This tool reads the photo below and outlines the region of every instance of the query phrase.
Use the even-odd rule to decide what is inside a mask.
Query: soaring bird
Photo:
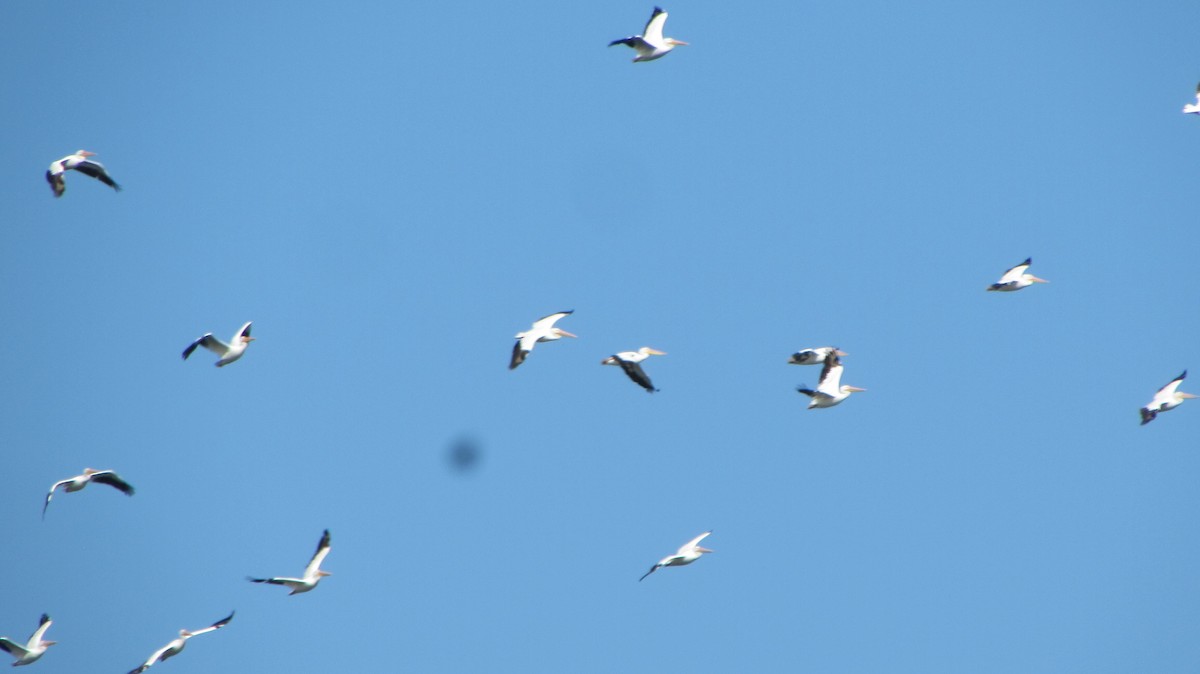
[[[108,174],[104,166],[98,162],[88,159],[96,153],[83,150],[79,150],[75,153],[67,156],[52,163],[46,173],[46,178],[52,189],[55,197],[61,197],[65,191],[65,182],[64,175],[66,170],[74,170],[97,179],[119,192],[120,187]]]
[[[827,356],[832,353],[840,357],[849,355],[835,347],[828,347],[807,348],[793,353],[788,361],[788,364],[807,365],[823,364]]]
[[[1196,95],[1197,102],[1194,104],[1185,104],[1182,111],[1185,114],[1200,114],[1200,84],[1197,84]]]
[[[831,407],[837,405],[850,396],[854,392],[862,392],[866,389],[840,384],[843,369],[836,351],[832,351],[826,356],[818,385],[815,391],[804,386],[798,387],[797,391],[812,398],[807,409]]]
[[[601,365],[617,365],[621,367],[629,378],[648,392],[652,393],[657,391],[649,378],[642,369],[640,363],[651,355],[667,355],[663,352],[649,347],[642,347],[636,351],[628,351],[615,354],[603,360]]]
[[[319,567],[330,550],[330,532],[326,529],[318,544],[316,551],[305,569],[303,577],[299,578],[284,577],[258,578],[247,577],[249,581],[256,583],[266,583],[288,586],[291,590],[290,595],[307,592],[315,588],[323,577],[331,575],[330,572],[322,571]]]
[[[56,482],[51,486],[44,503],[42,515],[43,519],[56,490],[60,487],[65,487],[66,492],[76,492],[82,490],[91,482],[95,482],[111,486],[129,496],[134,494],[135,489],[112,470],[97,470],[90,468],[85,468],[83,474]]]
[[[0,637],[0,649],[17,658],[11,665],[21,666],[30,664],[38,660],[50,646],[55,645],[56,641],[44,641],[43,636],[52,624],[52,619],[46,614],[42,614],[38,627],[24,646],[18,644],[5,637]]]
[[[655,60],[662,57],[680,45],[688,45],[688,43],[668,37],[663,38],[663,27],[668,16],[667,12],[659,7],[655,7],[651,16],[645,27],[642,35],[632,36],[610,42],[609,47],[620,44],[632,47],[637,53],[632,62]]]
[[[1006,271],[999,281],[988,286],[985,290],[1007,292],[1020,290],[1035,283],[1047,283],[1049,282],[1025,272],[1031,264],[1031,257]]]
[[[1156,392],[1151,402],[1144,407],[1140,409],[1141,419],[1141,425],[1144,425],[1155,419],[1158,413],[1168,411],[1177,407],[1186,399],[1198,398],[1197,395],[1181,392],[1177,390],[1187,375],[1187,370]]]
[[[228,624],[234,616],[234,611],[228,616],[205,628],[193,631],[185,630],[180,630],[179,637],[153,653],[143,664],[132,670],[127,674],[140,674],[155,664],[166,660],[180,653],[184,648],[188,639],[192,637],[216,630]]]
[[[529,330],[517,333],[515,337],[517,341],[513,349],[509,369],[513,370],[522,364],[534,347],[536,343],[554,341],[564,337],[577,337],[577,335],[553,326],[557,321],[573,313],[573,309],[552,314],[541,318],[534,322]]]
[[[211,333],[207,333],[190,344],[182,353],[182,357],[186,360],[198,346],[202,346],[219,356],[219,360],[215,364],[218,368],[231,363],[241,358],[250,342],[256,339],[250,336],[252,322],[246,322],[234,335],[229,345],[216,338]]]
[[[645,574],[639,578],[639,582],[660,568],[671,566],[681,566],[690,564],[700,558],[703,554],[713,552],[713,550],[698,546],[701,541],[713,532],[710,530],[696,537],[682,546],[672,555],[665,557],[658,562]]]

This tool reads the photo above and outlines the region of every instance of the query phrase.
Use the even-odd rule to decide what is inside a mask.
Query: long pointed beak
[[[559,332],[561,336],[576,338],[578,336],[574,334],[560,329]]]
[[[864,392],[868,389],[847,385],[845,390],[852,392]]]
[[[654,349],[647,349],[648,354],[659,355],[667,355],[666,352],[661,351]]]
[[[322,571],[318,571],[318,576],[329,576],[333,575],[332,572],[325,571],[321,570]]]
[[[840,357],[844,357],[849,356],[849,354],[843,351],[839,350],[835,350],[834,354]]]
[[[715,551],[713,550],[702,547],[698,547],[695,549],[699,552],[704,553],[711,553]]]
[[[672,39],[671,41],[673,45],[681,46],[679,45],[685,46],[689,46],[688,42]]]
[[[1049,283],[1049,281],[1038,277],[1032,276],[1030,276],[1030,280],[1034,282],[1043,283]]]
[[[1185,399],[1194,399],[1200,396],[1194,394],[1179,392],[1179,397]]]

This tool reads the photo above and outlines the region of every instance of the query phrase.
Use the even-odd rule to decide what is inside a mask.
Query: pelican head
[[[90,468],[85,468],[83,472],[84,475],[92,475],[100,471]]]
[[[85,157],[94,156],[96,153],[80,149],[76,153],[77,155]]]
[[[667,44],[673,46],[688,46],[689,43],[672,38],[668,37],[663,41]]]
[[[577,335],[556,327],[557,328],[553,328],[551,332],[558,337],[568,337],[577,338]]]
[[[184,639],[190,638],[193,634],[192,632],[186,629],[181,629],[179,633],[180,637]]]

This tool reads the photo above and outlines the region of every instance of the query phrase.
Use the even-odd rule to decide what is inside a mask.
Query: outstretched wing
[[[0,637],[0,649],[18,658],[24,657],[29,651],[22,645],[16,643],[5,637]]]
[[[48,170],[45,175],[47,180],[51,187],[55,197],[61,197],[65,192],[65,181],[63,175],[60,173],[55,173]]]
[[[53,484],[47,495],[44,503],[42,517],[44,517],[49,504],[56,490],[60,487],[73,481],[73,477],[57,482]]]
[[[705,538],[713,532],[711,530],[701,534],[679,548],[676,554],[681,555],[685,554],[697,545]]]
[[[625,360],[618,357],[614,356],[617,362],[629,378],[647,391],[652,393],[656,391],[651,381],[644,371],[639,363]]]
[[[661,45],[663,42],[663,32],[664,26],[668,13],[659,7],[655,7],[650,18],[645,26],[642,37],[648,42],[655,45]]]
[[[539,319],[532,324],[530,332],[540,332],[547,331],[560,319],[573,313],[573,309],[550,314]]]
[[[91,479],[92,481],[111,486],[129,496],[133,495],[135,490],[131,485],[123,480],[114,471],[100,471],[92,475]]]
[[[71,168],[79,172],[97,179],[119,192],[122,188],[108,175],[103,165],[98,162],[88,160],[84,160],[79,162]]]
[[[995,285],[1004,285],[1018,281],[1021,277],[1031,265],[1031,258],[1027,258],[1025,261],[1007,270]]]
[[[217,630],[226,625],[231,621],[234,615],[232,610],[230,615],[220,620],[205,628],[193,631],[191,631],[192,636],[198,635]]]
[[[192,343],[183,351],[182,356],[185,360],[193,353],[198,346],[202,346],[223,358],[230,350],[229,345],[214,337],[211,333],[207,333]]]
[[[840,363],[840,360],[833,350],[826,357],[817,388],[817,392],[835,396],[840,393],[840,380],[842,375],[843,367]]]
[[[49,616],[45,613],[40,617],[39,626],[35,631],[30,638],[29,643],[30,646],[36,646],[41,643],[46,632],[49,629],[53,622]]]
[[[519,338],[516,342],[513,349],[509,367],[510,371],[516,368],[524,362],[530,350],[523,347],[522,344],[523,340]]]
[[[319,542],[316,550],[305,570],[304,576],[308,577],[314,575],[329,552],[331,547],[330,543],[331,539],[329,530],[325,529],[322,537]]]
[[[251,333],[252,322],[247,322],[241,327],[237,333],[235,333],[234,340],[243,339],[249,337]]]

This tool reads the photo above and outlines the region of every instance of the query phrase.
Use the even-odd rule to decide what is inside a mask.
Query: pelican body
[[[1168,411],[1177,407],[1185,400],[1198,397],[1193,394],[1177,391],[1187,375],[1186,369],[1179,376],[1157,391],[1150,403],[1140,409],[1141,419],[1141,425],[1144,425],[1155,419],[1160,412]]]
[[[641,35],[632,36],[610,42],[609,47],[620,44],[632,47],[637,53],[632,62],[651,61],[662,57],[680,45],[685,45],[689,43],[663,36],[663,30],[665,22],[668,16],[667,12],[659,7],[655,7],[652,14]]]
[[[1031,265],[1031,257],[1006,271],[999,281],[988,286],[986,290],[993,291],[1010,292],[1020,290],[1035,283],[1049,283],[1047,281],[1025,272]]]
[[[832,353],[840,357],[849,355],[835,347],[818,347],[803,349],[792,354],[788,361],[788,364],[803,365],[810,365],[823,364],[827,356]]]
[[[234,611],[228,616],[205,628],[193,631],[185,630],[180,630],[178,637],[154,653],[140,666],[132,670],[127,674],[140,674],[155,664],[166,660],[180,653],[184,648],[188,639],[203,634],[214,631],[228,624],[234,616]]]
[[[1197,102],[1194,104],[1185,104],[1182,110],[1183,114],[1200,114],[1200,84],[1197,84],[1196,95]]]
[[[329,576],[330,572],[322,571],[319,567],[330,550],[330,532],[325,529],[316,550],[305,570],[303,576],[299,578],[283,577],[261,578],[248,578],[249,581],[256,583],[266,583],[287,586],[291,591],[288,596],[310,591],[316,587],[322,577]]]
[[[98,162],[88,159],[96,153],[79,150],[75,153],[67,156],[52,163],[46,173],[46,178],[51,187],[55,197],[61,197],[65,192],[65,171],[74,170],[92,177],[111,187],[116,191],[120,191],[121,187],[109,176],[104,166]]]
[[[651,381],[639,364],[651,355],[667,355],[663,352],[649,347],[642,347],[636,351],[628,351],[615,354],[603,360],[601,365],[609,365],[620,366],[629,378],[648,392],[652,393],[659,391],[653,385]]]
[[[0,649],[8,653],[16,658],[12,665],[13,667],[31,664],[39,659],[49,647],[58,642],[43,640],[44,635],[52,624],[52,620],[47,614],[43,614],[40,619],[39,626],[24,645],[17,644],[6,637],[0,637]]]
[[[682,546],[672,555],[665,557],[658,562],[645,574],[639,578],[639,582],[660,568],[672,566],[681,566],[690,564],[698,559],[704,554],[715,551],[699,546],[700,542],[713,532],[710,530],[698,536]]]
[[[250,336],[252,322],[246,322],[235,334],[228,344],[214,337],[211,333],[207,333],[190,344],[182,353],[182,357],[185,361],[198,347],[202,346],[220,357],[214,366],[222,367],[236,361],[243,356],[250,342],[256,339]]]
[[[85,467],[84,472],[80,475],[57,482],[52,485],[45,499],[42,515],[43,518],[56,490],[62,486],[67,493],[83,490],[91,481],[112,486],[128,496],[134,495],[134,488],[112,470],[97,470]]]
[[[552,314],[541,318],[534,322],[529,330],[517,333],[515,337],[517,341],[514,346],[509,366],[510,371],[522,364],[537,343],[555,341],[563,337],[578,337],[576,335],[553,326],[557,321],[573,313],[573,309]]]
[[[854,392],[861,392],[867,390],[861,388],[840,384],[843,368],[835,349],[827,354],[816,391],[802,386],[797,388],[797,391],[811,398],[807,409],[832,407],[839,404],[847,398]]]

